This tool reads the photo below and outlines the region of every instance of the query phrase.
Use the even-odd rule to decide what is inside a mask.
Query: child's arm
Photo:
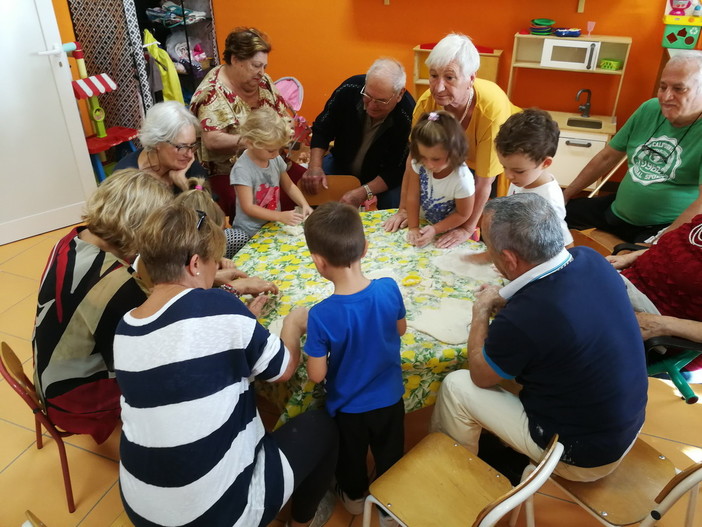
[[[401,337],[402,336],[406,333],[407,326],[407,322],[405,317],[397,321],[397,327],[398,333]]]
[[[419,229],[420,190],[419,175],[411,167],[405,172],[405,177],[408,181],[407,186],[407,193],[405,201],[407,219],[408,237],[408,242],[413,245],[417,245],[415,240],[420,236]]]
[[[401,197],[398,211],[384,222],[383,226],[386,232],[395,232],[407,226],[407,214],[406,205],[408,190],[408,183],[411,175],[414,171],[411,166],[411,158],[409,155],[406,162],[406,167],[403,176],[401,187]]]
[[[312,213],[312,209],[307,202],[299,188],[293,183],[287,171],[285,171],[280,174],[280,186],[294,202],[302,208],[302,214],[305,219],[308,216]]]
[[[327,357],[314,357],[308,356],[306,366],[309,380],[318,383],[322,382],[325,378],[327,373]]]
[[[288,225],[297,225],[303,220],[303,216],[293,211],[283,211],[269,210],[254,203],[252,188],[246,185],[234,185],[241,208],[247,216],[267,221],[274,221],[284,223]]]
[[[441,234],[449,231],[463,224],[469,217],[473,209],[474,195],[464,198],[459,198],[455,199],[455,210],[445,218],[433,225],[428,225],[419,230],[415,245],[419,247],[423,247],[431,242],[437,234]]]
[[[300,338],[305,334],[307,327],[307,321],[308,313],[306,308],[301,307],[292,310],[284,319],[280,337],[290,354],[290,359],[286,371],[274,382],[284,382],[290,379],[294,373],[299,363],[301,351],[300,348]]]

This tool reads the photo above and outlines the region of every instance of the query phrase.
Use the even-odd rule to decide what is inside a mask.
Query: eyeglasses
[[[195,209],[198,215],[198,221],[196,225],[196,230],[200,231],[204,221],[207,217],[207,215],[204,211]]]
[[[171,142],[167,140],[166,143],[167,143],[175,148],[179,154],[186,150],[194,152],[199,148],[200,144],[201,143],[197,142],[190,144],[180,144]]]
[[[381,99],[375,98],[371,96],[366,93],[366,86],[364,85],[360,91],[361,95],[369,102],[374,102],[380,104],[386,105],[390,103],[397,92],[394,92],[390,98],[386,99]]]

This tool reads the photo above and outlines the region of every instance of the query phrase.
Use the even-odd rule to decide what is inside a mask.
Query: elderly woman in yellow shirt
[[[475,176],[475,202],[472,214],[463,226],[453,230],[435,243],[439,247],[449,248],[468,240],[476,234],[476,229],[485,204],[490,196],[493,181],[503,171],[494,147],[494,139],[500,127],[511,114],[520,110],[513,105],[503,90],[493,82],[475,77],[480,64],[479,53],[468,36],[452,33],[443,38],[433,49],[426,60],[430,75],[429,88],[418,100],[413,115],[413,124],[424,113],[443,109],[452,114],[465,130],[468,143],[468,155],[466,162]],[[384,227],[388,231],[395,231],[406,226],[407,217],[404,208],[405,182],[403,180],[402,197],[398,213],[387,220]]]

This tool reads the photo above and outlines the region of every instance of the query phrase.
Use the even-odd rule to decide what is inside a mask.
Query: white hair
[[[200,126],[198,120],[187,108],[177,101],[164,101],[156,104],[148,110],[139,132],[139,138],[143,146],[147,150],[153,150],[157,144],[174,140],[186,126],[192,126],[198,135],[200,131]]]
[[[697,85],[698,92],[702,90],[702,51],[696,50],[691,50],[681,54],[675,55],[667,62],[666,66],[670,65],[674,66],[686,64],[691,64],[695,67],[695,71],[693,73],[693,77]]]
[[[458,65],[459,71],[464,77],[468,77],[476,73],[480,65],[480,56],[475,46],[469,37],[465,35],[456,33],[450,33],[438,42],[426,59],[425,64],[430,68],[443,68],[454,62]]]
[[[406,74],[404,68],[400,62],[391,58],[379,58],[372,64],[367,72],[366,77],[381,77],[392,81],[393,91],[398,92],[406,86]]]

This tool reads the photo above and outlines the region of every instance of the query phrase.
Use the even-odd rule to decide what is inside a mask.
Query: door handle
[[[586,69],[590,70],[593,66],[592,62],[593,62],[595,48],[595,44],[593,42],[589,47],[589,52],[587,60]]]
[[[588,148],[592,147],[592,143],[588,141],[580,140],[566,140],[565,143],[568,146],[573,146],[577,147]]]
[[[63,53],[63,48],[57,44],[54,44],[50,50],[43,51],[37,52],[37,54],[42,56],[59,55]]]

